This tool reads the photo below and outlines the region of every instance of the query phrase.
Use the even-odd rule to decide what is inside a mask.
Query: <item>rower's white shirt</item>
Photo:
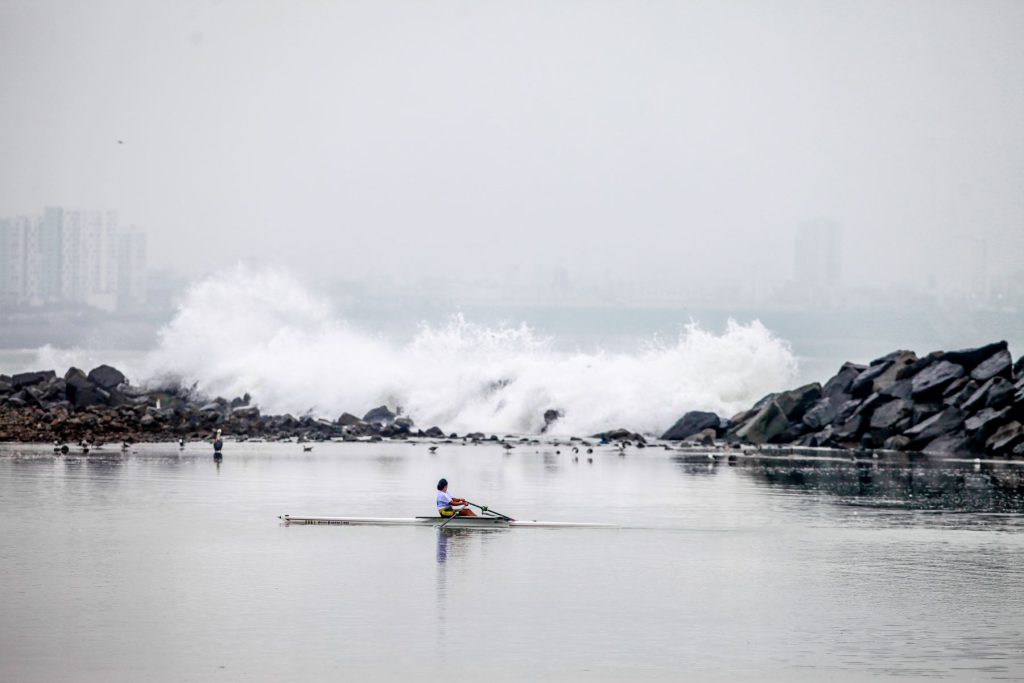
[[[446,508],[451,506],[452,498],[447,492],[439,490],[437,496],[437,508],[440,509]]]

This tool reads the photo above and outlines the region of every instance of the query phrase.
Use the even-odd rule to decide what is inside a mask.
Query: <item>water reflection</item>
[[[1008,463],[952,463],[948,462],[882,463],[877,461],[833,462],[766,459],[745,462],[741,472],[771,487],[836,496],[851,504],[921,510],[938,510],[960,512],[1024,513],[1024,468]]]

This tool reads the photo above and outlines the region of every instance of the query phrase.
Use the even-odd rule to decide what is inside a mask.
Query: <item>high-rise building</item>
[[[74,302],[112,311],[122,302],[137,306],[145,301],[145,236],[132,227],[123,249],[115,212],[108,211],[66,211],[59,207],[46,207],[40,217],[19,216],[0,220],[0,305],[39,305],[58,302]],[[126,271],[122,277],[122,263]]]

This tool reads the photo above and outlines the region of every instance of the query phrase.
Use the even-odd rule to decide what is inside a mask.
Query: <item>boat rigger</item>
[[[423,516],[404,518],[338,516],[303,516],[286,514],[279,517],[285,524],[320,525],[422,526],[452,528],[479,528],[483,529],[523,527],[548,528],[616,528],[615,525],[596,523],[529,520],[519,520],[496,516],[457,517]]]

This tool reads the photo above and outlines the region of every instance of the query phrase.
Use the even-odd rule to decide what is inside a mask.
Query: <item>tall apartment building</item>
[[[122,237],[115,212],[65,210],[59,207],[47,207],[41,216],[31,217],[22,216],[0,220],[0,304],[37,306],[49,303],[73,302],[113,311],[122,303],[138,306],[144,303],[145,237],[132,227],[122,252]]]

